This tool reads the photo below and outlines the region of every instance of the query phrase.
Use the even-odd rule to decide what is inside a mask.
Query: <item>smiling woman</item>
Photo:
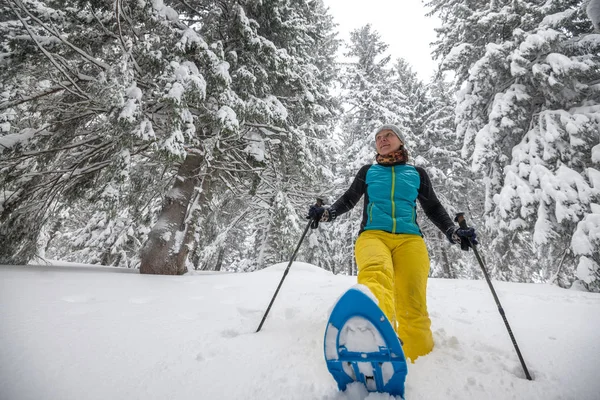
[[[393,59],[402,58],[410,63],[421,79],[426,80],[431,77],[436,64],[431,55],[430,45],[436,38],[434,29],[440,25],[438,18],[425,16],[427,11],[420,0],[416,0],[400,2],[396,0],[372,0],[367,3],[361,0],[323,0],[324,4],[329,7],[335,21],[339,25],[338,29],[341,39],[347,40],[351,31],[370,23],[380,35],[383,41],[389,45],[389,52]]]
[[[378,154],[384,156],[388,154],[398,150],[404,146],[404,140],[401,140],[392,129],[382,129],[376,136],[376,146]]]
[[[379,127],[375,132],[376,164],[367,164],[360,169],[350,187],[329,209],[313,205],[309,211],[309,217],[318,221],[331,222],[338,216],[351,210],[364,195],[362,219],[359,235],[355,245],[355,255],[358,268],[357,283],[366,285],[377,299],[380,307],[403,342],[403,349],[407,358],[414,360],[429,353],[434,346],[426,298],[427,282],[430,266],[428,252],[417,220],[416,209],[417,198],[428,218],[447,236],[451,243],[461,243],[462,250],[468,250],[470,245],[462,246],[464,241],[477,244],[474,228],[462,230],[456,227],[437,198],[428,175],[423,168],[407,164],[408,155],[402,130],[397,125],[387,124]]]

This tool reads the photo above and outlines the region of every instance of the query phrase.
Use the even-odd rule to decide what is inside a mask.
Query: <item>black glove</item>
[[[314,205],[309,208],[307,219],[311,219],[314,221],[311,225],[311,229],[316,229],[319,222],[329,222],[333,221],[336,217],[336,213],[334,209],[322,207],[323,206]]]
[[[461,250],[468,251],[472,244],[474,245],[478,245],[477,236],[474,228],[472,226],[466,229],[460,228],[453,228],[449,229],[446,233],[448,239],[452,244],[456,243],[461,245]]]

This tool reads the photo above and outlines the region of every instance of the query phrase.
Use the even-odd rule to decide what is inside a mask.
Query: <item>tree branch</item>
[[[25,28],[32,39],[38,47],[56,68],[70,81],[72,85],[76,87],[80,92],[80,94],[73,92],[65,87],[66,90],[68,90],[79,97],[86,98],[85,92],[78,87],[78,86],[71,78],[60,66],[51,54],[38,42],[30,28],[11,3],[9,5],[18,18]]]
[[[43,28],[62,42],[68,46],[92,63],[106,71],[110,69],[109,65],[93,57],[87,53],[63,38],[62,38],[60,34],[49,27],[42,21],[38,18],[33,15],[21,2],[14,1],[20,8]],[[14,8],[11,4],[11,7],[16,14]],[[19,15],[19,19],[24,23],[20,16]],[[30,32],[30,35],[33,39],[33,36]]]

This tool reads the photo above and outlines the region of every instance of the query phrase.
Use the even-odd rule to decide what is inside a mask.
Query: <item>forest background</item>
[[[425,7],[442,22],[431,49],[439,67],[430,81],[421,81],[407,60],[392,60],[377,30],[368,24],[352,32],[347,44],[338,39],[333,18],[321,0],[96,0],[7,0],[0,7],[0,264],[44,263],[48,259],[139,269],[144,273],[181,274],[191,269],[252,271],[289,259],[306,225],[305,212],[318,196],[330,204],[347,189],[360,166],[374,161],[373,130],[382,123],[394,123],[405,131],[412,162],[428,170],[438,195],[451,215],[462,210],[479,233],[481,250],[493,278],[521,282],[546,282],[600,292],[600,38],[586,12],[587,1],[549,0],[430,0]],[[352,211],[310,233],[297,258],[337,273],[356,274],[352,247],[359,229],[361,203]],[[432,277],[477,278],[479,268],[419,213],[419,220],[430,251]],[[335,60],[339,49],[345,53],[346,62]]]

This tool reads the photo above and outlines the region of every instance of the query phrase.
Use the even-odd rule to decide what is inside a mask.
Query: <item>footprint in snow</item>
[[[460,342],[456,336],[452,336],[448,337],[444,329],[442,328],[434,331],[434,342],[444,347],[455,349],[460,349]]]
[[[299,310],[295,308],[287,308],[285,311],[285,315],[286,319],[293,319],[299,312]]]
[[[237,331],[230,329],[224,331],[222,331],[221,334],[223,337],[228,338],[234,338],[240,335],[241,334]]]
[[[82,295],[74,295],[70,296],[66,296],[61,298],[62,301],[70,303],[87,303],[95,300],[95,298],[90,296]]]
[[[257,315],[255,314],[262,312],[261,310],[248,308],[242,307],[237,307],[237,310],[240,315],[244,317],[249,317],[253,318]]]
[[[197,314],[188,312],[189,313],[178,313],[178,317],[183,320],[187,320],[190,321],[195,320],[198,318]]]
[[[506,351],[498,347],[493,346],[489,344],[478,342],[480,343],[475,343],[472,347],[474,350],[486,353],[497,357],[500,356],[503,358],[507,357]]]
[[[472,321],[461,318],[452,318],[454,321],[465,324],[470,325],[472,325]]]

